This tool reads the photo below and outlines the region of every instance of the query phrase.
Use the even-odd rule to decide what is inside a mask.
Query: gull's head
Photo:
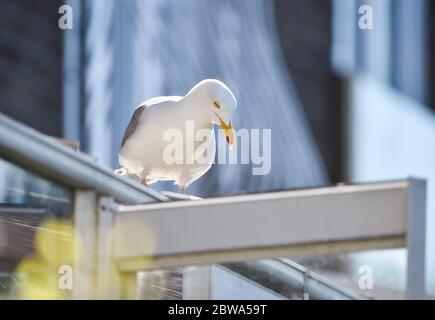
[[[224,132],[226,140],[231,147],[234,143],[234,132],[232,126],[232,121],[237,105],[237,101],[232,92],[222,81],[211,79],[207,79],[198,83],[191,91],[198,92],[201,100],[201,108],[205,107],[212,123],[219,125]]]

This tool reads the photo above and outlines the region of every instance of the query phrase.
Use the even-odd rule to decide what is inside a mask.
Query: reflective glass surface
[[[62,299],[71,297],[72,290],[65,290],[71,284],[66,282],[62,278],[62,270],[67,266],[72,265],[72,235],[73,235],[71,222],[72,208],[72,190],[37,176],[7,161],[0,159],[0,299]]]

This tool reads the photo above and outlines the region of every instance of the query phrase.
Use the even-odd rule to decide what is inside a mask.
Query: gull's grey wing
[[[153,105],[159,104],[159,103],[167,101],[172,101],[177,102],[183,97],[179,96],[160,96],[144,101],[140,106],[136,108],[130,121],[125,131],[124,136],[122,140],[121,147],[122,148],[125,143],[131,136],[135,131],[139,123],[142,114],[145,110],[147,108]]]
[[[136,108],[130,121],[126,129],[122,140],[121,146],[121,148],[124,144],[130,137],[134,132],[135,131],[138,124],[143,111],[150,105],[144,104]]]

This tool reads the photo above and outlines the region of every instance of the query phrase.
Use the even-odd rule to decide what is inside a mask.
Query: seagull
[[[142,184],[146,186],[158,181],[173,181],[179,188],[179,193],[185,193],[186,188],[210,169],[214,160],[216,145],[214,130],[214,125],[220,126],[230,147],[234,145],[234,131],[232,125],[232,121],[237,105],[237,101],[232,92],[223,82],[215,79],[207,79],[199,82],[184,96],[162,96],[149,99],[138,106],[134,112],[124,134],[119,154],[119,162],[122,167],[114,172],[120,175],[135,178]],[[180,133],[180,139],[173,139],[171,147],[182,151],[182,161],[167,161],[169,144],[165,135],[172,132]],[[195,136],[189,137],[188,130],[189,125],[193,125]],[[196,141],[196,135],[199,131],[206,141]],[[187,148],[188,138],[192,139],[193,148]],[[205,149],[208,153],[204,162],[199,160],[204,158]]]

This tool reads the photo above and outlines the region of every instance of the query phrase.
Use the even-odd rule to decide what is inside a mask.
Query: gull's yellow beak
[[[220,126],[221,128],[224,132],[226,139],[226,140],[229,145],[230,149],[234,146],[234,141],[235,137],[233,128],[232,127],[231,120],[229,124],[227,124],[217,115],[220,121]]]

